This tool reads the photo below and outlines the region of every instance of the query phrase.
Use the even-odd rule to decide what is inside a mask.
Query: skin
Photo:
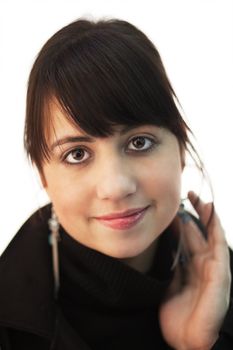
[[[215,211],[209,226],[207,224],[213,203],[204,203],[199,200],[194,192],[189,192],[188,197],[202,223],[206,226],[208,233],[208,240],[204,239],[199,229],[191,219],[184,224],[177,215],[180,199],[181,176],[184,162],[183,153],[175,136],[167,130],[151,125],[146,125],[129,131],[124,135],[120,133],[120,126],[112,137],[92,139],[95,142],[69,142],[53,147],[54,143],[67,136],[76,137],[84,134],[81,129],[69,123],[66,116],[57,103],[51,103],[50,109],[51,113],[50,117],[53,125],[47,138],[51,153],[50,161],[44,163],[41,180],[53,204],[60,223],[74,239],[91,248],[121,260],[141,272],[146,272],[150,267],[156,248],[157,239],[169,224],[183,231],[188,249],[191,253],[191,258],[184,267],[177,266],[173,279],[159,311],[159,321],[164,338],[171,347],[178,350],[209,350],[217,340],[219,331],[229,306],[231,278],[228,247],[220,221]],[[132,208],[142,207],[150,204],[149,209],[141,222],[129,230],[117,230],[103,226],[95,217]],[[82,146],[88,151],[80,156],[89,159],[80,165],[68,164],[64,161],[76,161],[74,150]],[[150,151],[144,152],[138,151],[136,139],[139,135],[146,137],[142,149],[146,148],[151,144],[147,137],[155,141],[155,146]]]
[[[207,226],[213,203],[203,203],[192,190],[188,195],[189,199],[203,223],[207,228],[208,234],[208,240],[204,240],[203,236],[198,228],[192,220],[187,221],[182,227],[188,248],[191,253],[191,257],[189,263],[182,268],[177,266],[174,278],[172,282],[162,305],[161,305],[159,318],[163,334],[168,343],[175,349],[182,350],[210,350],[218,338],[218,334],[229,306],[230,298],[231,274],[229,260],[229,251],[224,232],[218,216],[215,211],[209,225]]]
[[[178,141],[172,133],[165,129],[150,125],[146,125],[130,130],[124,135],[119,132],[121,127],[117,128],[116,132],[113,136],[105,138],[93,138],[93,142],[67,142],[54,146],[54,143],[68,136],[73,137],[84,135],[84,131],[70,123],[58,104],[53,102],[50,106],[50,116],[52,123],[48,137],[48,143],[51,150],[51,156],[50,161],[44,164],[42,182],[52,202],[60,223],[74,239],[89,247],[111,256],[122,260],[138,270],[145,272],[150,266],[156,248],[156,240],[173,219],[179,209],[182,166],[182,157]],[[144,207],[150,205],[142,221],[132,228],[127,230],[117,230],[104,226],[95,217],[134,208]],[[144,153],[133,144],[132,138],[136,139],[137,136],[144,136],[142,149],[147,149],[154,143],[154,148]],[[81,147],[88,150],[75,159],[74,151]],[[85,160],[87,162],[76,163]],[[69,165],[68,161],[74,163]]]

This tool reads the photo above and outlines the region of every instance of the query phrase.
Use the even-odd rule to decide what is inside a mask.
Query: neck
[[[157,238],[149,247],[140,254],[134,257],[127,258],[121,259],[120,260],[129,266],[133,268],[142,273],[146,273],[150,270],[156,251],[158,240],[157,242]]]

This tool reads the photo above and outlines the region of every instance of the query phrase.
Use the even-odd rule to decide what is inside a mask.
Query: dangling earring
[[[183,226],[181,225],[179,225],[179,229],[180,233],[179,236],[179,240],[177,250],[175,254],[174,260],[171,268],[172,270],[177,266],[175,265],[180,264],[182,266],[183,266],[187,263],[188,259],[187,252],[185,246],[186,246],[185,243],[184,239]],[[179,208],[177,214],[180,218],[183,223],[187,223],[191,218],[191,217],[187,211],[186,212],[185,207],[183,201],[184,200],[181,200]]]
[[[189,214],[185,209],[185,207],[183,201],[182,199],[179,207],[178,213],[177,213],[178,215],[181,219],[183,223],[188,223],[186,222],[190,221],[191,218]]]
[[[49,243],[51,244],[52,248],[53,271],[54,277],[54,289],[55,299],[57,299],[60,284],[59,275],[59,262],[58,247],[58,243],[60,239],[59,230],[59,224],[58,219],[54,210],[53,205],[51,208],[51,217],[48,221],[49,228],[51,232],[49,238]]]

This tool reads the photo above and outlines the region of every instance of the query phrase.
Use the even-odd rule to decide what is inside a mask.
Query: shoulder
[[[13,284],[15,276],[21,277],[23,281],[31,276],[35,275],[35,272],[49,264],[50,260],[50,247],[48,243],[49,228],[48,227],[48,219],[50,215],[50,205],[47,205],[35,212],[22,226],[16,234],[0,257],[0,279],[5,282],[6,286],[11,280]],[[0,295],[1,293],[3,288],[0,288]]]
[[[31,249],[32,248],[39,243],[45,242],[45,237],[49,232],[47,223],[50,215],[51,205],[52,204],[48,204],[40,209],[33,213],[21,227],[5,249],[0,258],[0,265],[12,254],[24,254],[26,249],[29,253],[29,241]]]
[[[0,258],[0,278],[1,282],[0,295],[0,327],[22,330],[26,330],[29,333],[49,335],[53,326],[54,313],[53,306],[53,297],[54,293],[51,248],[48,242],[49,229],[47,222],[50,215],[50,205],[47,205],[36,212],[26,221],[9,244]]]
[[[0,350],[27,350],[31,349],[36,350],[48,350],[51,348],[50,345],[50,339],[48,339],[23,331],[21,331],[14,329],[2,327],[0,325]]]

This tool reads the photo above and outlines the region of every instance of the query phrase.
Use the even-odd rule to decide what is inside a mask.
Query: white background
[[[215,204],[226,232],[228,242],[233,248],[232,206],[233,190],[232,186],[233,172],[232,162],[233,144],[233,16],[233,0],[155,0],[151,1],[121,0],[108,0],[104,1],[92,0],[47,0],[42,1],[20,0],[21,1],[1,0],[0,5],[0,146],[1,153],[0,180],[0,254],[21,225],[33,211],[45,203],[47,199],[34,172],[29,165],[23,150],[23,129],[25,109],[25,97],[27,80],[31,66],[37,53],[46,40],[61,27],[82,16],[98,18],[103,17],[114,17],[124,19],[136,25],[149,36],[159,50],[169,77],[185,112],[185,116],[196,136],[204,160],[212,180],[215,196]]]

